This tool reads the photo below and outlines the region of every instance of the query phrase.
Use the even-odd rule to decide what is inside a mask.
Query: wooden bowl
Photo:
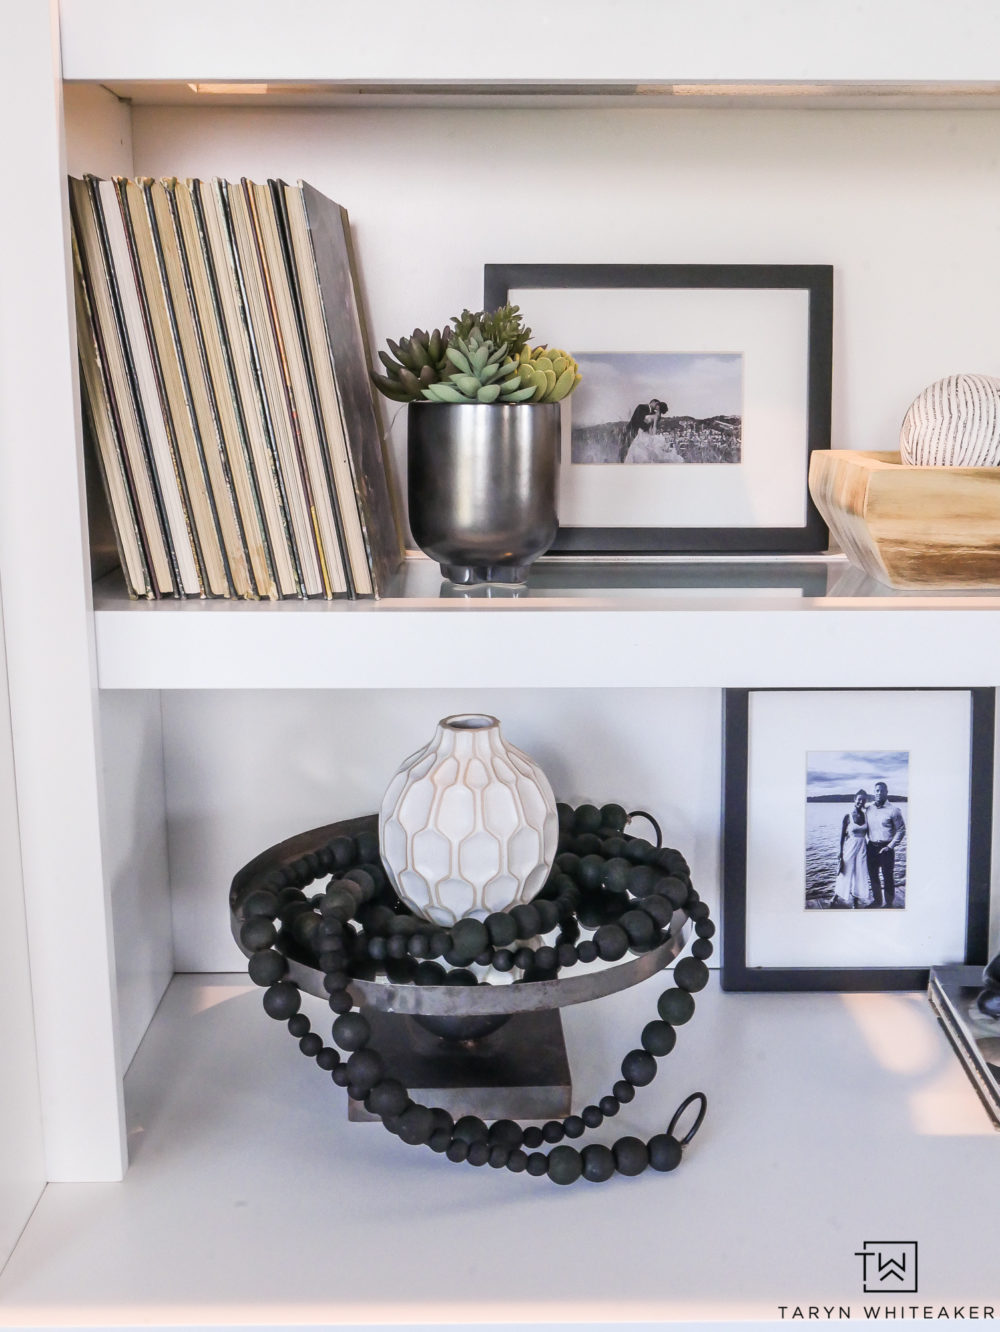
[[[860,452],[833,450],[813,452],[809,474],[809,488],[815,503],[847,557],[873,577],[897,588],[979,588],[1000,586],[1000,469],[903,466],[898,452]]]

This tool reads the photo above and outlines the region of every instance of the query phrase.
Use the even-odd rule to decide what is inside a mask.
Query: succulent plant
[[[391,355],[383,350],[378,353],[386,374],[371,372],[372,381],[385,396],[400,403],[426,400],[443,403],[534,403],[559,401],[569,395],[581,380],[576,362],[566,351],[527,347],[531,332],[525,325],[518,306],[508,304],[494,311],[464,311],[453,319],[454,324],[428,333],[419,328],[397,342],[386,340]]]
[[[506,343],[495,344],[475,326],[465,338],[455,333],[445,353],[452,368],[448,378],[423,388],[423,396],[431,401],[452,403],[475,402],[487,404],[523,402],[534,396],[535,385],[522,383],[518,361],[509,355]]]
[[[420,399],[424,388],[439,381],[449,368],[446,353],[453,331],[447,324],[443,330],[435,329],[430,333],[418,328],[414,329],[409,338],[403,337],[397,342],[387,339],[392,356],[380,350],[379,357],[386,371],[385,376],[371,371],[372,381],[384,395],[395,401],[406,402]]]
[[[523,385],[531,385],[534,389],[533,396],[529,400],[533,402],[555,402],[567,397],[582,380],[575,359],[565,351],[540,346],[533,348],[524,347],[518,355],[517,360],[520,378]]]
[[[466,309],[459,316],[453,316],[454,331],[457,336],[467,339],[475,329],[495,345],[506,344],[508,352],[513,358],[526,346],[531,335],[531,329],[525,326],[518,306],[507,304],[494,311],[481,311],[473,312]]]

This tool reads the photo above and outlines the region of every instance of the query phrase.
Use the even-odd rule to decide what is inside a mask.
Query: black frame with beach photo
[[[772,794],[753,789],[751,756],[754,746],[774,744],[773,736],[757,734],[751,718],[751,698],[756,695],[778,696],[772,703],[779,709],[786,706],[780,696],[823,696],[858,700],[899,695],[925,695],[931,708],[934,697],[948,694],[968,699],[968,790],[960,812],[967,818],[968,838],[964,880],[946,886],[951,898],[942,902],[939,910],[962,914],[953,923],[964,936],[964,965],[982,966],[987,962],[991,859],[995,694],[992,688],[889,690],[770,690],[730,689],[724,690],[723,845],[721,931],[721,985],[726,991],[847,991],[920,990],[927,986],[930,967],[958,960],[946,957],[930,960],[926,966],[846,965],[834,946],[828,964],[822,959],[812,966],[781,965],[782,920],[791,933],[793,912],[814,919],[822,931],[822,917],[851,918],[853,928],[864,928],[869,921],[893,919],[893,928],[907,930],[907,911],[866,911],[854,927],[855,912],[820,912],[804,910],[804,898],[788,896],[784,917],[779,909],[776,926],[771,915],[769,952],[779,957],[777,964],[755,965],[748,961],[748,929],[756,911],[758,924],[770,908],[755,899],[754,874],[748,880],[748,846],[753,835],[748,822],[755,817],[753,803]],[[913,708],[906,748],[911,759],[929,723]],[[789,881],[806,866],[800,861],[797,867],[787,866]],[[802,742],[801,753],[825,747]],[[819,934],[815,948],[821,955],[824,945]],[[803,771],[801,782],[804,796],[807,782]]]
[[[775,475],[781,467],[796,467],[802,481],[784,525],[755,525],[747,519],[754,505],[733,505],[728,514],[725,494],[720,490],[718,503],[698,526],[670,521],[670,512],[651,513],[644,525],[622,526],[628,508],[608,513],[605,526],[603,502],[586,516],[574,512],[573,502],[562,495],[559,510],[560,528],[550,553],[579,556],[700,554],[704,555],[817,553],[827,548],[828,531],[808,492],[808,463],[813,450],[830,448],[833,268],[825,265],[489,264],[485,265],[484,304],[490,310],[517,299],[529,325],[532,321],[530,290],[573,292],[581,290],[634,291],[636,312],[642,307],[642,293],[660,289],[713,294],[754,290],[765,293],[805,292],[807,299],[807,347],[794,348],[808,383],[796,382],[802,404],[801,436],[786,444],[759,430],[753,438],[741,437],[741,458],[747,449]],[[661,353],[666,357],[692,350],[684,347],[622,347],[619,329],[615,348],[593,345],[604,316],[595,315],[594,326],[576,348],[566,345],[566,351],[594,354]],[[627,468],[637,503],[651,479],[646,468]],[[753,346],[728,346],[718,349],[734,356],[753,350]],[[768,335],[764,327],[749,340],[759,347]],[[770,403],[769,408],[780,412],[781,404]]]

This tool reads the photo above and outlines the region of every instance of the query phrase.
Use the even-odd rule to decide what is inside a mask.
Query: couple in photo
[[[895,871],[895,851],[905,836],[905,824],[899,807],[888,800],[888,789],[885,782],[880,781],[875,784],[873,801],[863,788],[856,792],[852,809],[843,818],[840,840],[839,873],[834,887],[835,897],[831,905],[855,908],[894,907],[896,894]]]

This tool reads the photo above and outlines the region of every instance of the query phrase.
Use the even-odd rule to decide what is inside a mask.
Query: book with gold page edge
[[[180,468],[166,424],[162,394],[147,333],[147,319],[143,308],[141,276],[133,264],[132,251],[126,227],[126,218],[113,182],[86,177],[103,228],[122,318],[123,346],[127,347],[137,389],[138,399],[147,433],[154,477],[161,498],[170,549],[174,560],[177,583],[175,590],[181,596],[203,595],[202,575],[193,531],[190,523]]]
[[[74,266],[74,291],[85,436],[89,441],[103,487],[116,547],[130,597],[152,599],[155,593],[147,562],[123,445],[113,413],[85,289],[77,244],[74,236],[72,247]],[[90,500],[90,472],[88,466],[88,510],[92,512]],[[92,531],[91,546],[93,552],[95,539]],[[105,571],[95,570],[97,577]]]
[[[204,590],[208,596],[227,597],[232,594],[232,582],[223,547],[222,537],[177,336],[160,245],[143,183],[120,176],[112,179],[120,204],[136,270],[140,279],[140,293],[161,399],[164,423],[171,442],[181,478],[182,488],[202,565]]]
[[[163,498],[158,485],[136,377],[128,353],[128,345],[113,268],[101,222],[99,202],[91,182],[71,177],[69,183],[72,225],[79,252],[81,276],[87,296],[91,322],[78,323],[78,342],[90,333],[104,372],[111,410],[118,425],[126,465],[147,554],[154,590],[159,597],[176,594],[179,584],[177,565],[171,546]]]
[[[294,442],[304,494],[310,515],[327,597],[346,595],[348,589],[334,494],[330,488],[305,360],[280,223],[272,194],[267,185],[244,180],[260,249],[266,290]]]
[[[208,366],[177,216],[172,199],[162,182],[146,178],[141,185],[158,243],[158,253],[163,270],[178,355],[215,514],[233,594],[240,599],[257,599],[257,590],[253,581],[229,464],[208,372]]]
[[[346,561],[357,596],[370,596],[374,591],[345,432],[341,406],[328,345],[323,309],[301,188],[273,180],[271,185],[278,200],[292,258],[290,269],[302,327],[302,337],[307,350],[306,362],[311,374],[317,417],[323,437],[325,455],[339,509]]]
[[[212,275],[222,317],[224,334],[239,391],[238,396],[269,545],[278,592],[281,599],[301,596],[301,583],[280,476],[252,321],[246,296],[241,267],[228,210],[226,182],[217,179],[210,182],[188,181],[192,200],[209,245]]]
[[[257,482],[235,368],[225,332],[224,317],[212,276],[209,243],[193,195],[192,184],[167,177],[162,181],[181,239],[181,253],[193,302],[195,326],[204,360],[204,373],[216,416],[220,443],[226,459],[257,597],[276,600],[278,593],[259,488]]]
[[[267,407],[275,445],[279,476],[301,579],[302,594],[307,597],[324,596],[324,582],[286,395],[275,331],[272,324],[261,251],[251,209],[250,199],[244,183],[226,184],[226,195],[244,282],[250,318],[257,349]]]

